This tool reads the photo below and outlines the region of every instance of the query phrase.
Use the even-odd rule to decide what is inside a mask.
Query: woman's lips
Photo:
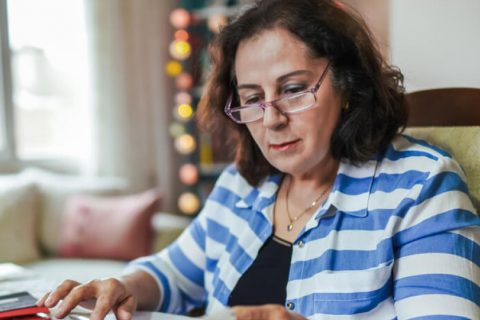
[[[277,144],[270,144],[270,148],[276,151],[286,151],[291,149],[295,147],[300,140],[293,140],[295,141],[290,141],[285,143]]]

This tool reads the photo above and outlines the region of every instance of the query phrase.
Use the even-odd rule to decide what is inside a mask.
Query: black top
[[[288,278],[292,252],[292,244],[273,235],[266,242],[260,250],[257,257],[249,268],[240,278],[238,282],[232,291],[228,302],[228,306],[243,305],[284,304],[286,299],[286,289]]]

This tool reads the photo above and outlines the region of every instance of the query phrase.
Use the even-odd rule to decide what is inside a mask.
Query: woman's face
[[[331,71],[328,71],[316,95],[317,101],[313,107],[302,112],[291,114],[283,114],[271,106],[265,109],[264,118],[247,124],[248,129],[267,160],[280,171],[294,175],[307,176],[329,163],[333,160],[330,150],[330,140],[339,118],[341,109],[341,98],[332,85],[331,76]],[[324,58],[312,58],[308,53],[308,46],[287,31],[279,28],[264,31],[259,35],[240,42],[236,55],[235,65],[240,101],[242,105],[248,103],[258,101],[271,101],[290,93],[307,90],[315,85],[329,62]]]

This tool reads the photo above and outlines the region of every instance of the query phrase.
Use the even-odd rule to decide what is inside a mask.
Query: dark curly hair
[[[197,115],[200,127],[213,131],[227,126],[234,140],[237,144],[235,162],[238,170],[250,184],[256,186],[268,175],[278,172],[264,157],[245,125],[236,124],[224,114],[224,106],[230,94],[236,98],[234,61],[239,43],[269,29],[280,27],[288,31],[306,44],[312,57],[323,57],[329,60],[333,76],[332,83],[348,104],[348,108],[343,110],[338,123],[331,138],[331,150],[333,157],[339,160],[346,159],[355,164],[359,164],[373,158],[385,149],[397,133],[404,128],[408,115],[403,102],[404,91],[403,76],[399,70],[387,64],[377,48],[370,32],[363,20],[357,14],[334,1],[328,0],[258,0],[221,31],[210,45],[210,53],[212,60],[212,68],[203,98],[200,103]]]

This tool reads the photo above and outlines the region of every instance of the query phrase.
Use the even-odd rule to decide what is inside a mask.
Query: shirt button
[[[295,306],[295,304],[291,302],[288,302],[286,305],[287,309],[292,310],[294,310]]]
[[[297,244],[299,248],[303,248],[305,244],[304,242],[300,240],[300,241],[297,242]]]

